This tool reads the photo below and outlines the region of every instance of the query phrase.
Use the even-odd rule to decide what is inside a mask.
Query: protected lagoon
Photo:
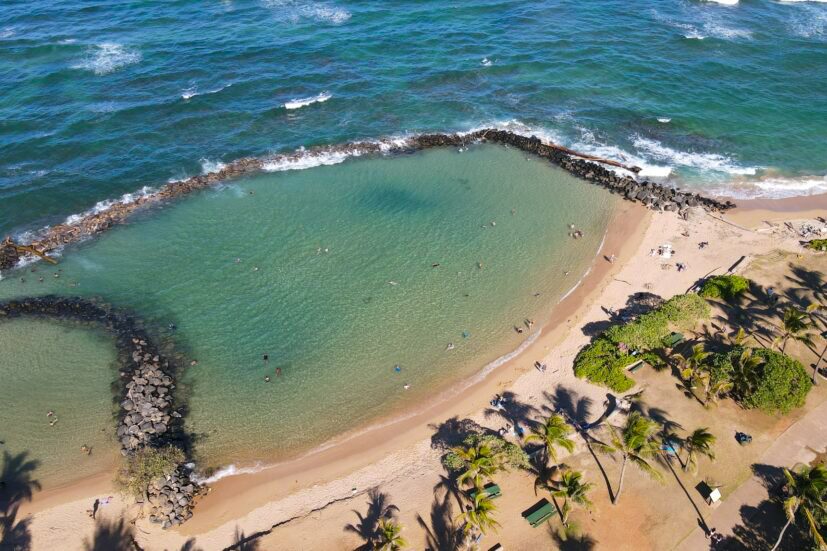
[[[521,344],[548,319],[551,307],[576,284],[594,259],[616,200],[607,191],[579,180],[544,161],[507,148],[485,144],[468,150],[436,149],[403,156],[351,159],[341,164],[296,171],[258,174],[143,213],[96,239],[68,249],[58,268],[40,264],[8,273],[0,283],[0,300],[27,295],[58,294],[94,297],[134,312],[162,342],[186,359],[199,362],[188,368],[180,389],[189,399],[188,427],[196,434],[196,455],[201,466],[280,461],[415,406],[479,372]],[[15,383],[0,390],[5,446],[15,453],[25,450],[44,462],[38,476],[46,483],[65,482],[104,467],[115,451],[113,409],[114,345],[88,329],[75,329],[45,321],[0,321],[0,363],[4,379]],[[50,404],[60,404],[60,422],[51,428],[45,420]],[[80,440],[95,446],[92,456],[79,457]],[[89,467],[68,470],[59,466],[65,457]],[[572,221],[584,234],[579,240],[568,236]],[[58,396],[44,381],[58,382]],[[526,318],[536,322],[531,331],[524,324]]]

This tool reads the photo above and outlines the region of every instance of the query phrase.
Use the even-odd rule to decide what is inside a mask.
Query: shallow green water
[[[107,335],[91,330],[48,321],[25,319],[0,322],[0,411],[2,419],[0,426],[0,439],[5,442],[0,448],[14,455],[27,451],[30,457],[40,463],[34,475],[46,489],[58,482],[85,477],[112,465],[117,453],[113,433],[115,410],[110,389],[113,379],[117,376],[115,346]],[[80,449],[84,445],[92,448],[91,455],[83,454]],[[55,416],[46,416],[50,410]]]
[[[540,323],[551,305],[575,284],[594,257],[615,199],[603,190],[576,179],[542,161],[505,148],[484,145],[463,153],[445,149],[392,158],[353,159],[340,165],[260,175],[211,190],[147,214],[94,240],[68,251],[57,279],[53,269],[40,265],[37,273],[16,274],[0,283],[0,297],[51,292],[100,296],[114,304],[131,308],[200,363],[188,370],[186,390],[190,393],[190,428],[198,434],[198,459],[204,466],[256,459],[274,461],[314,447],[353,428],[367,425],[397,409],[420,402],[519,346],[529,333],[519,335],[512,329],[529,317]],[[568,237],[568,222],[576,222],[586,235],[577,241]]]

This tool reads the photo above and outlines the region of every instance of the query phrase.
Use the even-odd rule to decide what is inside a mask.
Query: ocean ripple
[[[351,13],[345,9],[324,3],[314,2],[303,2],[296,0],[264,0],[265,7],[279,9],[283,11],[289,21],[296,23],[303,19],[308,19],[319,22],[323,22],[335,24],[342,24],[351,18]]]

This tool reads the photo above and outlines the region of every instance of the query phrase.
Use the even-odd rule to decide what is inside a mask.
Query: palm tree
[[[805,466],[797,472],[791,472],[785,468],[784,472],[787,482],[785,488],[788,496],[783,503],[788,522],[784,526],[772,550],[775,551],[779,546],[788,527],[795,520],[795,515],[799,512],[803,513],[808,525],[811,536],[820,549],[826,549],[827,545],[818,530],[819,526],[814,518],[817,513],[824,513],[827,506],[825,502],[825,492],[827,492],[827,469],[823,464],[813,467]]]
[[[712,448],[717,438],[705,428],[698,428],[692,432],[689,436],[684,439],[683,446],[687,453],[686,460],[683,467],[684,471],[688,471],[691,467],[693,471],[697,471],[697,464],[699,456],[705,456],[712,460],[716,459]]]
[[[378,534],[378,540],[374,545],[374,549],[381,551],[396,551],[407,546],[407,541],[400,535],[403,527],[400,523],[390,519],[382,519],[379,521]]]
[[[733,381],[736,392],[742,396],[748,396],[754,391],[758,381],[758,369],[764,361],[764,359],[754,354],[752,348],[744,348],[741,353],[733,363]]]
[[[573,427],[567,423],[563,415],[557,414],[553,414],[547,418],[543,424],[539,424],[532,428],[532,434],[528,435],[525,440],[528,442],[533,441],[541,441],[545,446],[549,457],[553,459],[556,464],[558,460],[556,449],[558,447],[565,449],[570,453],[574,450],[575,445],[574,441],[567,436],[574,432]]]
[[[616,505],[622,491],[626,467],[629,460],[642,471],[657,480],[662,480],[662,475],[647,461],[654,457],[659,451],[659,445],[655,437],[659,429],[658,425],[653,421],[643,416],[638,412],[633,412],[628,416],[626,424],[621,431],[608,424],[611,435],[611,444],[599,444],[597,448],[606,453],[620,453],[622,458],[621,472],[617,491],[612,498],[612,503]]]
[[[592,504],[587,495],[594,487],[594,483],[583,482],[583,473],[579,471],[574,471],[567,468],[562,474],[560,480],[550,489],[553,496],[564,500],[561,510],[563,526],[568,526],[568,517],[573,507],[572,503],[580,506],[590,511],[592,508]]]
[[[705,401],[708,405],[709,401],[715,403],[723,396],[733,390],[734,386],[734,382],[726,378],[722,377],[714,382],[710,382],[706,387],[705,397]]]
[[[461,459],[466,463],[466,469],[457,479],[458,485],[468,481],[477,488],[481,489],[483,484],[486,479],[491,480],[493,475],[502,470],[504,461],[503,454],[495,451],[487,445],[481,444],[473,446],[452,448],[452,451]]]
[[[706,365],[706,361],[711,354],[704,349],[704,345],[699,343],[692,347],[692,354],[681,361],[680,376],[686,382],[688,391],[695,397],[694,389],[698,382],[704,389],[705,394],[709,393],[711,379],[709,371]]]
[[[475,529],[479,530],[482,534],[486,534],[488,529],[495,530],[500,525],[492,516],[497,510],[493,500],[480,491],[475,496],[471,504],[467,505],[465,511],[456,518],[464,520],[463,530],[466,534]]]
[[[810,333],[813,327],[813,323],[809,313],[811,311],[811,307],[804,311],[794,307],[787,308],[784,312],[782,323],[782,334],[775,339],[774,344],[781,343],[781,352],[784,353],[787,342],[791,339],[802,343],[812,348],[814,345]]]

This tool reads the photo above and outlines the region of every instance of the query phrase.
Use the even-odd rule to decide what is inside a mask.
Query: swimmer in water
[[[271,380],[272,379],[268,376],[265,376],[264,380],[269,383]]]
[[[276,376],[280,376],[282,372],[281,368],[279,367],[277,367],[275,371],[276,375]]]
[[[403,386],[404,389],[407,390],[410,388],[410,385],[407,383],[406,382]]]
[[[446,347],[446,351],[449,351],[454,349],[455,347],[453,343],[448,343],[448,345]]]

